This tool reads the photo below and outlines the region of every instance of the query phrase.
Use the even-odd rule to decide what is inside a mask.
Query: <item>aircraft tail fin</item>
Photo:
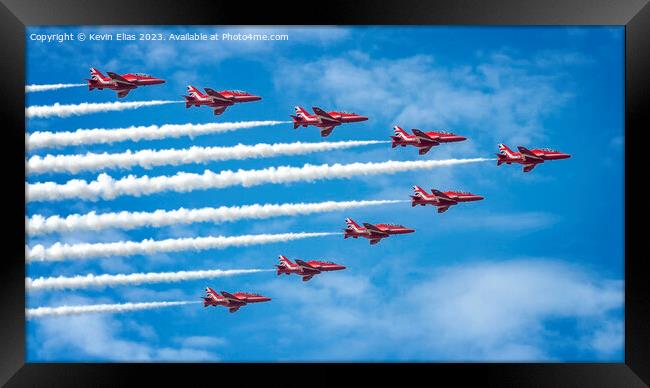
[[[279,255],[279,266],[282,267],[290,267],[291,264],[293,264],[287,257],[283,255]]]
[[[396,125],[393,127],[395,136],[405,139],[408,137],[408,133],[403,129],[400,127]]]
[[[293,121],[293,128],[296,129],[300,126],[299,121],[300,123],[300,117],[295,115],[290,115]]]
[[[206,287],[205,292],[206,290],[206,296],[207,294],[206,300],[209,297],[216,297],[219,295],[216,292],[216,291],[209,287]]]
[[[90,70],[90,72],[91,78],[96,79],[96,78],[101,79],[107,79],[107,77],[98,70],[95,68],[91,67]]]
[[[302,118],[306,118],[310,116],[310,115],[305,109],[300,106],[295,106],[295,112],[297,117]]]
[[[361,228],[355,221],[350,218],[346,218],[346,220],[345,221],[348,226],[348,228],[351,228],[356,230],[360,230]]]
[[[195,87],[191,85],[188,85],[187,87],[187,91],[188,95],[192,98],[198,98],[204,95],[202,93]]]
[[[427,193],[420,187],[421,186],[415,185],[413,187],[414,192],[416,195],[417,196],[421,196]]]
[[[397,136],[390,136],[391,140],[392,140],[391,147],[392,148],[398,147],[397,146],[399,141],[399,137]]]
[[[193,98],[191,96],[183,95],[182,96],[185,100],[185,105],[186,109],[191,107],[192,105]]]
[[[507,145],[503,144],[498,144],[498,147],[501,154],[506,156],[511,157],[515,154],[514,153]]]

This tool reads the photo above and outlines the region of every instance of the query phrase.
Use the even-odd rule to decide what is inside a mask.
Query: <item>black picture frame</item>
[[[242,386],[255,379],[281,385],[333,381],[347,381],[351,375],[367,381],[384,381],[389,378],[405,381],[469,383],[498,387],[521,386],[553,387],[566,386],[593,387],[607,386],[624,387],[646,386],[650,381],[650,301],[644,263],[646,256],[637,253],[645,227],[640,226],[644,211],[642,182],[630,178],[625,180],[625,363],[564,363],[320,364],[247,364],[215,363],[201,364],[25,363],[25,249],[24,245],[25,197],[24,145],[25,25],[210,25],[261,25],[433,24],[456,25],[625,25],[625,155],[626,177],[631,177],[630,171],[642,168],[644,151],[640,136],[648,130],[648,107],[650,63],[650,6],[647,0],[581,0],[559,1],[522,0],[476,1],[469,0],[438,2],[417,0],[349,1],[334,0],[301,4],[299,9],[295,3],[200,0],[185,2],[169,0],[112,1],[108,2],[76,0],[3,0],[0,9],[0,27],[3,52],[0,69],[3,148],[1,154],[7,186],[3,188],[5,203],[3,215],[5,257],[1,262],[0,281],[2,313],[0,317],[0,381],[8,386],[110,386],[179,381],[187,384],[201,378],[213,386],[223,376],[236,376]],[[606,187],[602,193],[592,193],[606,197]]]

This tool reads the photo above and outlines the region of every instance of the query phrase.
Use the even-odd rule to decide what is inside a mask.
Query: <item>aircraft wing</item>
[[[380,242],[381,239],[379,238],[375,239],[371,239],[370,242],[371,245],[374,245]]]
[[[213,113],[214,111],[214,115],[221,115],[227,108],[227,106],[221,106],[214,108]]]
[[[122,90],[117,90],[117,97],[119,98],[123,98],[127,96],[131,89],[124,89]]]
[[[310,265],[302,260],[298,259],[295,260],[298,265],[301,266],[303,270],[307,270],[309,272],[320,273],[320,270]]]
[[[322,128],[321,131],[321,135],[322,137],[326,137],[330,135],[334,128],[334,126],[327,126],[329,127]]]
[[[450,206],[439,206],[437,210],[438,213],[443,213],[447,211],[448,210]]]
[[[418,129],[412,129],[413,133],[418,141],[418,142],[422,143],[435,145],[439,145],[439,141],[437,139],[430,136]]]
[[[241,303],[245,303],[245,301],[225,291],[221,291],[221,295],[226,299],[229,301]]]
[[[522,146],[518,146],[518,149],[520,153],[521,153],[525,160],[541,161],[544,160],[540,157],[534,154],[533,152],[526,148]]]
[[[528,164],[524,165],[523,171],[525,172],[529,172],[537,165],[534,163],[530,164]]]
[[[229,312],[232,313],[236,312],[240,307],[241,306],[234,306],[236,307],[231,307],[229,308]]]
[[[314,112],[319,118],[322,123],[327,124],[340,124],[340,121],[334,118],[326,112],[323,110],[317,107],[311,107]]]
[[[427,153],[432,147],[430,146],[428,147],[424,147],[419,149],[419,155],[423,155]]]
[[[229,101],[229,99],[216,91],[210,88],[204,88],[204,90],[209,96],[213,97],[218,100],[225,101]]]
[[[442,200],[455,202],[455,201],[444,193],[436,189],[432,189],[432,194]]]
[[[378,234],[384,236],[388,236],[389,234],[375,226],[375,225],[367,223],[363,223],[363,225],[366,229],[374,234]]]
[[[107,72],[108,76],[114,81],[120,84],[124,85],[133,86],[137,86],[133,82],[129,81],[123,77],[116,73],[111,72]]]

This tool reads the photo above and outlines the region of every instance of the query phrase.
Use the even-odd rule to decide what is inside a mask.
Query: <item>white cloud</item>
[[[212,352],[205,350],[203,346],[196,346],[191,343],[180,343],[178,347],[158,346],[157,341],[158,337],[152,327],[138,324],[132,321],[116,318],[110,315],[83,315],[48,318],[43,318],[30,324],[35,325],[35,335],[29,337],[28,347],[34,349],[33,359],[59,361],[86,361],[90,360],[111,361],[206,361],[217,361],[220,357]],[[79,304],[94,302],[89,298],[68,297],[64,301]],[[132,339],[126,339],[127,333]]]
[[[337,339],[335,347],[326,341],[314,345],[311,358],[325,360],[379,360],[396,358],[401,360],[524,361],[550,360],[563,357],[574,359],[586,356],[615,360],[622,355],[622,327],[623,287],[620,281],[600,281],[585,269],[555,261],[539,260],[515,260],[498,262],[485,261],[444,268],[422,275],[422,279],[399,291],[382,289],[369,282],[368,278],[345,275],[324,277],[307,288],[292,284],[282,284],[286,302],[300,309],[301,323],[311,328],[313,338],[325,338],[336,333]],[[556,355],[553,350],[575,340],[570,329],[555,330],[552,326],[558,321],[577,321],[580,343],[568,351],[576,356]],[[603,328],[599,323],[605,320],[610,323]],[[583,354],[585,345],[592,351]],[[418,268],[401,268],[412,272]]]
[[[623,350],[623,290],[621,281],[602,281],[584,268],[549,260],[514,260],[500,262],[486,261],[448,267],[426,273],[407,285],[385,289],[374,284],[372,271],[358,275],[347,273],[325,274],[308,284],[289,281],[272,281],[261,287],[283,296],[276,299],[279,311],[289,306],[298,319],[287,320],[280,314],[267,323],[278,331],[277,343],[286,348],[303,339],[288,335],[303,327],[310,327],[311,341],[304,358],[313,360],[543,361],[561,359],[591,361],[595,359],[619,361]],[[29,324],[37,326],[30,340],[38,343],[32,356],[40,360],[61,360],[61,354],[66,354],[66,360],[167,361],[217,360],[221,357],[210,350],[228,344],[224,338],[208,336],[172,337],[173,346],[160,344],[160,338],[152,327],[139,325],[108,315],[41,318]],[[88,304],[88,299],[67,297],[59,303]],[[559,322],[573,322],[576,331],[555,326]],[[417,268],[395,268],[404,272],[422,272]],[[560,356],[552,350],[562,348]],[[338,341],[329,341],[335,335]]]
[[[218,33],[221,39],[222,33],[241,34],[289,34],[289,39],[284,41],[280,40],[270,41],[255,40],[183,41],[173,42],[167,41],[149,41],[126,45],[121,50],[121,66],[138,66],[148,68],[169,68],[174,66],[179,60],[197,66],[208,64],[217,64],[222,61],[233,58],[260,61],[267,61],[270,55],[282,51],[296,49],[296,46],[309,45],[325,47],[347,39],[350,35],[349,29],[340,27],[311,27],[307,28],[293,27],[251,27],[247,26],[233,27],[222,27],[217,26],[202,28],[191,27],[170,31],[166,29],[160,30],[166,36],[171,32],[175,34],[196,33],[202,32],[207,34]],[[158,31],[147,26],[147,33],[154,33]],[[131,32],[140,31],[137,27]],[[181,82],[187,83],[188,79]]]
[[[208,348],[217,346],[221,346],[225,345],[228,341],[224,338],[207,336],[191,336],[187,337],[178,337],[173,340],[178,343],[183,347],[200,348]]]
[[[604,357],[615,354],[623,349],[624,345],[624,328],[622,322],[611,320],[602,322],[601,328],[599,328],[595,331],[594,335],[585,339],[587,350],[595,350],[596,352]]]
[[[534,60],[520,59],[501,53],[479,56],[483,62],[477,66],[462,65],[451,68],[438,64],[431,55],[419,55],[403,58],[373,58],[356,53],[339,57],[327,57],[311,62],[286,62],[277,68],[274,79],[276,88],[294,99],[305,94],[304,82],[308,79],[311,86],[313,102],[332,109],[352,109],[376,119],[399,123],[408,127],[433,127],[461,131],[469,128],[492,141],[526,143],[544,138],[543,119],[566,102],[571,96],[562,86],[561,73],[539,71],[543,67],[548,67],[550,54],[541,52]],[[552,57],[563,65],[577,65],[584,59],[575,53],[565,53],[560,57]]]
[[[446,220],[445,226],[449,228],[454,227],[460,227],[466,229],[488,229],[504,231],[514,231],[535,230],[547,228],[555,224],[559,221],[560,217],[554,214],[543,212],[500,213],[490,213],[479,210],[468,214],[462,214],[448,220]]]

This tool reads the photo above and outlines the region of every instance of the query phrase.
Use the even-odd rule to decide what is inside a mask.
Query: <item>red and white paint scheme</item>
[[[312,107],[314,114],[311,114],[303,108],[296,105],[295,110],[296,114],[291,116],[293,120],[293,127],[296,129],[301,126],[306,127],[310,125],[315,126],[321,129],[321,137],[328,137],[335,127],[345,123],[358,122],[368,120],[368,117],[354,113],[333,111],[327,112],[317,107]]]
[[[399,126],[394,126],[394,135],[389,137],[393,140],[391,146],[393,148],[400,146],[405,147],[409,145],[419,148],[419,155],[425,155],[433,146],[437,146],[443,143],[466,141],[466,137],[456,135],[452,133],[443,131],[436,131],[424,132],[418,129],[412,129],[413,134],[409,134]]]
[[[250,102],[261,100],[261,97],[239,90],[224,90],[218,92],[210,88],[204,88],[205,94],[192,85],[187,86],[188,96],[184,95],[186,109],[192,106],[208,106],[214,108],[214,115],[221,115],[228,107],[237,103]]]
[[[522,146],[517,147],[520,152],[514,152],[504,144],[498,144],[500,153],[496,154],[498,158],[497,165],[515,163],[522,164],[524,172],[529,172],[538,164],[544,163],[547,160],[553,160],[566,159],[571,157],[571,155],[547,148],[530,150]]]
[[[363,223],[363,227],[359,225],[353,220],[349,218],[346,218],[346,222],[347,226],[344,230],[344,238],[346,239],[349,237],[356,238],[361,237],[369,239],[371,245],[377,244],[382,239],[394,234],[403,234],[416,232],[414,229],[407,228],[401,225],[391,224],[375,224]]]
[[[280,254],[279,259],[279,263],[277,266],[277,275],[286,274],[286,275],[295,274],[302,276],[302,281],[308,281],[315,275],[325,272],[341,270],[347,269],[346,267],[332,262],[311,260],[306,262],[297,258],[294,263],[286,257]]]
[[[116,91],[118,98],[124,98],[132,90],[140,86],[145,86],[165,83],[165,80],[154,77],[146,74],[138,73],[129,73],[121,75],[111,72],[107,72],[107,77],[95,68],[91,68],[90,71],[91,79],[86,79],[90,91],[97,89],[101,90],[108,89]]]
[[[467,192],[457,191],[447,191],[443,192],[435,189],[432,189],[430,194],[420,187],[416,185],[413,187],[414,191],[414,195],[411,196],[412,200],[412,207],[415,207],[416,205],[425,206],[429,204],[437,207],[437,213],[443,213],[448,210],[450,206],[456,205],[461,202],[469,202],[483,200],[484,197]]]
[[[203,297],[204,303],[204,307],[211,306],[223,306],[229,309],[229,313],[234,313],[241,307],[251,303],[267,302],[272,299],[258,294],[241,292],[236,292],[232,294],[222,290],[220,294],[210,287],[206,287],[206,296]]]

